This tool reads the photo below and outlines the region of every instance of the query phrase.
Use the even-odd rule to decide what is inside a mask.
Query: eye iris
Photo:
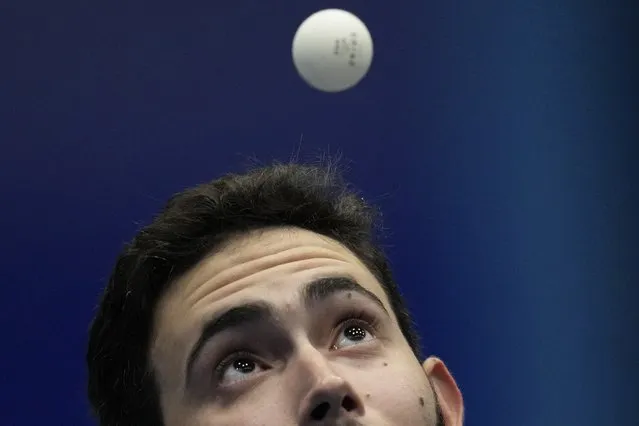
[[[345,336],[348,338],[352,340],[356,340],[356,341],[364,339],[366,336],[366,332],[362,327],[356,326],[348,326],[344,331]]]
[[[255,363],[249,360],[244,359],[240,359],[233,362],[233,368],[237,371],[243,373],[248,373],[252,372],[255,368]]]

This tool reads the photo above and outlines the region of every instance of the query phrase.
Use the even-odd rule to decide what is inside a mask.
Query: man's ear
[[[443,362],[439,359],[435,357],[430,357],[424,361],[423,366],[425,372],[432,383],[440,405],[446,426],[462,426],[464,413],[463,400],[461,393],[454,379]]]

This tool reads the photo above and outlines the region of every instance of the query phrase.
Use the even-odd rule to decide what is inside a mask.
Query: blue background
[[[522,1],[383,2],[343,0],[192,2],[57,2],[4,0],[0,5],[0,253],[0,316],[1,322],[0,425],[91,425],[86,399],[84,355],[88,323],[119,249],[172,193],[259,160],[288,159],[294,151],[311,160],[323,152],[342,153],[350,168],[348,177],[384,210],[389,255],[423,334],[426,352],[438,354],[449,364],[466,398],[467,425],[637,425],[639,370],[637,268],[637,90],[632,2]],[[338,95],[310,90],[296,74],[290,59],[291,38],[304,17],[325,7],[341,7],[359,15],[372,32],[376,51],[370,74],[358,87]]]

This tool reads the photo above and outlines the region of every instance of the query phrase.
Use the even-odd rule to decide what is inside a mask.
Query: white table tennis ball
[[[373,44],[371,36],[365,24],[357,17],[351,13],[340,9],[327,9],[316,12],[305,20],[299,27],[294,37],[292,47],[292,55],[295,66],[301,77],[311,86],[319,90],[327,92],[339,92],[350,88],[359,83],[369,70],[373,55]]]

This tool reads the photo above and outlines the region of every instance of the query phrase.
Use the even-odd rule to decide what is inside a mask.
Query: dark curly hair
[[[153,371],[148,356],[154,310],[160,297],[172,282],[231,237],[248,231],[277,226],[299,227],[337,240],[355,253],[378,279],[389,299],[403,334],[417,357],[421,358],[417,333],[391,273],[387,259],[376,242],[376,211],[346,185],[335,165],[304,165],[292,163],[266,166],[255,168],[244,174],[230,174],[174,195],[158,216],[126,245],[119,256],[100,301],[97,313],[91,325],[87,352],[89,400],[101,426],[161,426],[163,422]]]

